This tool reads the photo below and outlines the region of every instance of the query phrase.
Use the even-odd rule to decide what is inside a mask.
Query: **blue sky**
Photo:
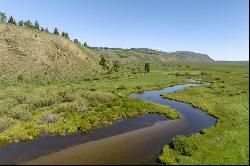
[[[42,26],[48,27],[51,32],[56,26],[61,31],[68,32],[71,38],[77,38],[82,42],[86,41],[89,45],[94,46],[120,47],[124,48],[139,47],[144,47],[156,49],[161,49],[167,51],[188,50],[207,54],[216,60],[249,60],[249,23],[248,19],[249,8],[249,4],[248,0],[0,0],[0,11],[6,12],[7,16],[11,15],[17,20],[25,20],[29,19],[34,22],[36,18]]]

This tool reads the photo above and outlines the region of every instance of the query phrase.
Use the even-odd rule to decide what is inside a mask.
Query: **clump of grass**
[[[20,104],[24,103],[27,99],[27,95],[23,93],[19,93],[21,92],[13,94],[12,99],[13,97],[16,101],[17,100],[18,103]]]
[[[221,79],[222,78],[216,77],[215,76],[215,80],[217,80],[217,81]]]
[[[70,102],[75,100],[75,98],[73,94],[72,96],[72,92],[69,92],[65,90],[61,91],[57,94],[62,97],[62,100],[60,101],[65,102]]]
[[[65,102],[70,102],[75,100],[75,98],[72,94],[66,93],[63,97],[62,101]]]
[[[162,153],[162,154],[159,158],[159,159],[162,164],[169,165],[176,165],[177,163],[177,158],[176,158],[173,150],[167,145],[165,146],[164,147]]]
[[[35,122],[38,124],[47,124],[56,122],[58,120],[58,116],[56,114],[50,113],[46,113],[42,114],[42,116]]]
[[[4,116],[2,117],[0,117],[0,132],[2,132],[10,127],[14,122],[15,121],[11,118]]]
[[[55,111],[52,111],[56,113],[69,112],[74,112],[76,111],[83,112],[87,109],[86,105],[84,101],[76,101],[78,102],[64,103],[58,104],[53,110]]]
[[[176,151],[180,152],[182,155],[186,156],[190,156],[194,153],[193,152],[197,150],[197,146],[195,144],[188,141],[187,137],[183,136],[176,136],[174,139],[173,138],[169,144],[170,148],[171,148]]]
[[[114,98],[114,95],[111,93],[97,91],[89,94],[88,93],[87,99],[91,101],[105,102],[109,101]]]
[[[117,90],[125,90],[127,88],[123,85],[119,85],[117,88]]]
[[[23,81],[23,79],[24,79],[22,74],[19,74],[17,77],[18,82],[19,81]]]
[[[29,112],[28,105],[22,104],[20,105],[18,105],[13,108],[10,113],[12,118],[19,120],[27,120],[31,118],[31,113]]]

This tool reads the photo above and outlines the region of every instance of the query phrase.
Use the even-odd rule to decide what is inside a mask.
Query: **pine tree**
[[[45,32],[48,32],[49,34],[49,32],[48,28],[45,28]]]
[[[145,72],[148,72],[146,73],[150,72],[150,64],[147,62],[145,65]]]
[[[74,42],[78,44],[81,43],[77,40],[79,39],[74,39]]]
[[[113,61],[113,70],[116,72],[118,72],[118,70],[120,66],[120,64],[118,60],[114,60],[116,61]]]
[[[19,21],[18,25],[21,26],[25,25],[24,24],[22,20],[20,21]]]
[[[7,18],[4,12],[0,12],[0,22],[5,23],[6,23],[6,20]]]
[[[58,35],[59,35],[59,32],[57,28],[55,28],[53,34]]]
[[[17,25],[16,24],[16,21],[14,20],[12,16],[11,16],[8,21],[8,23],[13,24]]]
[[[65,36],[68,40],[69,38],[69,37],[68,33],[65,33]]]
[[[107,63],[105,58],[102,56],[101,55],[101,59],[99,63],[103,68],[104,69],[108,68],[107,67],[107,64],[105,63]]]
[[[33,24],[29,21],[31,20],[26,21],[24,22],[24,26],[28,28],[33,28]]]
[[[86,42],[84,42],[84,46],[87,47],[88,46]]]
[[[37,29],[41,28],[40,27],[40,26],[37,20],[36,20],[34,24],[34,28]]]
[[[43,31],[44,31],[44,28],[42,26],[40,30]]]
[[[68,33],[64,32],[62,32],[61,36],[65,37],[65,38],[69,39]]]

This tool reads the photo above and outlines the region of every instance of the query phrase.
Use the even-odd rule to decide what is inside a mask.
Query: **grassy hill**
[[[179,63],[186,62],[212,62],[213,60],[206,55],[192,52],[182,51],[169,53],[145,48],[133,48],[129,49],[113,48],[87,47],[77,44],[70,40],[60,36],[38,30],[21,27],[9,24],[0,24],[0,73],[1,77],[0,80],[13,79],[22,79],[29,78],[33,79],[60,78],[67,79],[65,78],[93,77],[102,71],[99,62],[101,56],[103,56],[111,62],[114,60],[118,60],[122,64],[131,65],[141,64],[149,61],[152,64],[163,64],[169,62],[175,62]]]
[[[124,63],[132,63],[130,62],[136,63],[134,62],[140,63],[144,63],[148,61],[152,63],[159,63],[176,62],[180,63],[187,62],[213,62],[213,58],[212,60],[208,55],[186,51],[180,51],[168,53],[166,52],[154,50],[146,48],[133,48],[129,49],[113,48],[106,48],[97,47],[93,48],[97,53],[112,59],[116,59]]]
[[[14,25],[10,25],[0,24],[0,74],[3,79],[7,78],[26,77],[39,77],[43,78],[50,77],[68,77],[81,76],[87,73],[92,73],[99,70],[100,68],[98,61],[92,51],[91,51],[86,47],[81,46],[65,38],[45,32],[42,32],[38,30],[19,27]]]

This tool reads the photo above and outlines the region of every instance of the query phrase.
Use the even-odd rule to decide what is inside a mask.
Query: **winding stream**
[[[177,110],[181,114],[181,119],[175,120],[169,120],[161,115],[147,114],[131,119],[125,119],[114,122],[112,126],[92,129],[90,132],[85,134],[79,133],[67,136],[43,136],[28,142],[8,145],[0,149],[0,164],[76,164],[158,164],[157,159],[160,154],[163,147],[166,144],[176,135],[189,135],[211,126],[217,122],[215,118],[200,110],[182,102],[175,101],[161,98],[160,94],[168,93],[192,86],[199,86],[202,84],[186,84],[184,85],[178,85],[160,90],[146,91],[140,94],[136,93],[130,94],[130,96],[142,99],[167,105]]]

